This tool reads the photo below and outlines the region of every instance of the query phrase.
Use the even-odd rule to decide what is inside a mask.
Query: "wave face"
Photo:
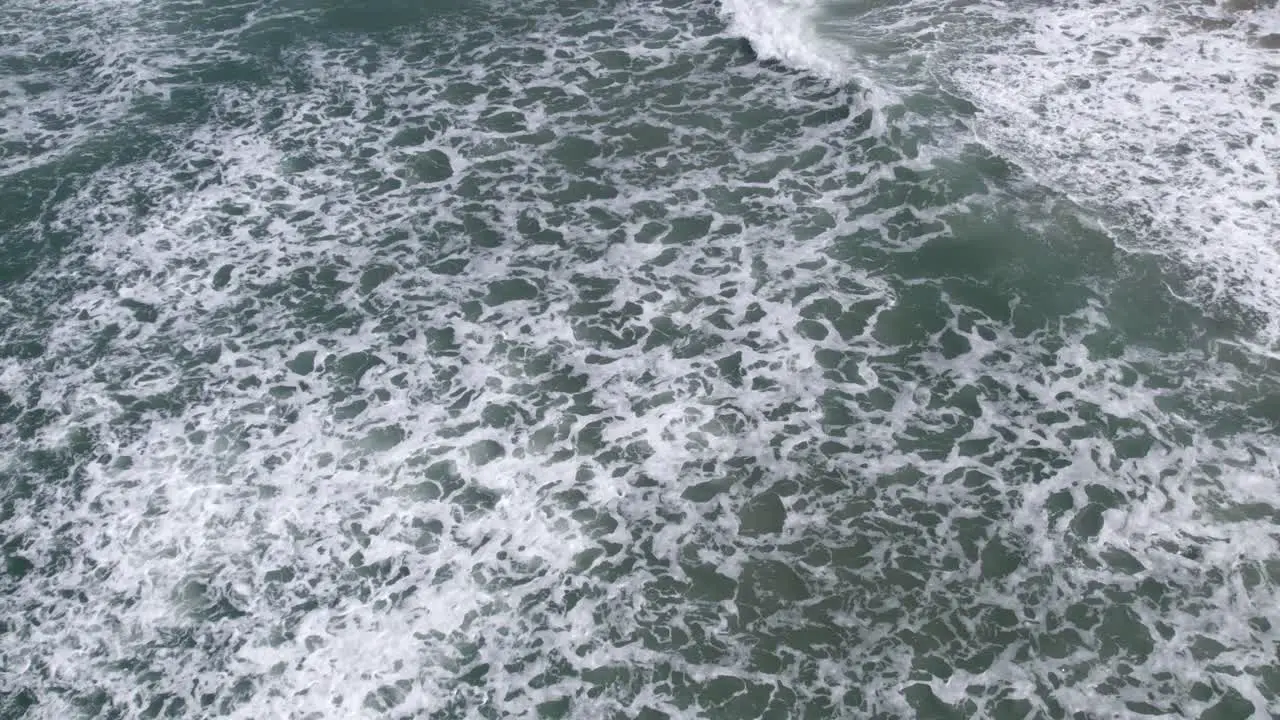
[[[0,13],[0,718],[653,718],[1258,716],[1279,702],[1280,368],[1272,355],[1275,156],[1272,11],[1184,4],[854,3],[379,0],[10,0]]]

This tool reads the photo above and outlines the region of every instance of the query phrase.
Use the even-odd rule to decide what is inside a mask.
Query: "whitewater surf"
[[[15,0],[0,6],[0,626],[0,718],[348,718],[1265,717],[1278,702],[1280,398],[1276,264],[1275,10],[1175,2],[655,2]]]

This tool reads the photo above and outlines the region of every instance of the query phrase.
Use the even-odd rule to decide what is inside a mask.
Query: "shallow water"
[[[0,444],[0,539],[8,572],[0,581],[0,717],[567,717],[1263,717],[1279,703],[1280,389],[1275,51],[1260,40],[1280,24],[1275,9],[1233,10],[1193,3],[765,2],[450,2],[13,0],[0,14]]]

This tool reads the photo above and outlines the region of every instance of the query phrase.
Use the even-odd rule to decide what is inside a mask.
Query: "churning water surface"
[[[3,0],[0,16],[0,718],[947,718],[1268,717],[1280,701],[1280,13],[1267,3],[1176,0],[721,0]]]

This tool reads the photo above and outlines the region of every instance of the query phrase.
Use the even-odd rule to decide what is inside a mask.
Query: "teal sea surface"
[[[1256,0],[334,0],[0,0],[0,719],[735,718],[1269,718],[1280,709],[1280,9]]]

